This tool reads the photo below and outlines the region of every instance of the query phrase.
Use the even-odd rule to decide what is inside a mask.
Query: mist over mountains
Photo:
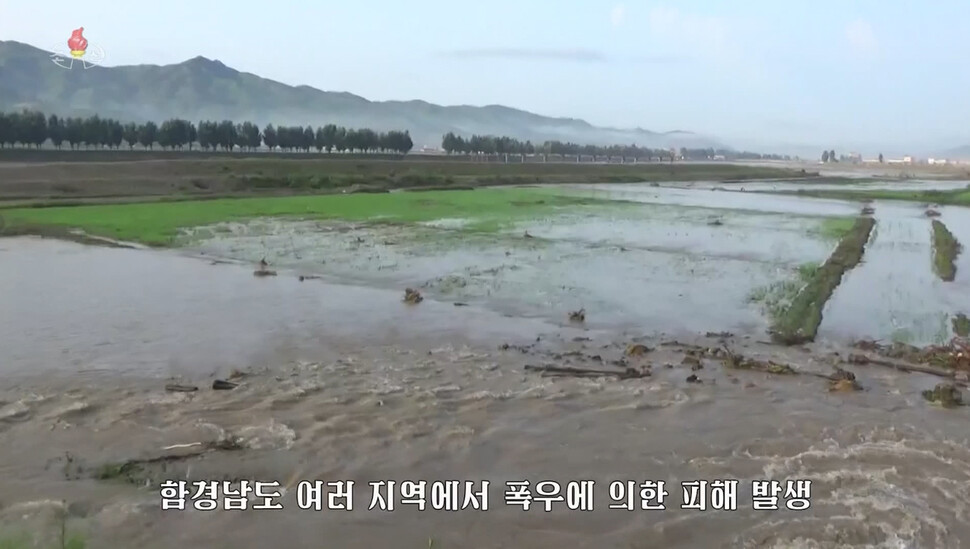
[[[620,144],[654,148],[681,147],[700,148],[728,146],[713,138],[685,131],[659,133],[643,129],[621,129],[596,127],[581,119],[548,117],[499,105],[477,106],[441,106],[422,101],[371,101],[347,92],[324,91],[304,85],[292,86],[233,69],[216,60],[198,57],[176,64],[80,68],[80,62],[70,71],[55,65],[47,51],[16,41],[0,41],[0,110],[7,111],[32,108],[59,115],[82,116],[97,114],[125,121],[161,121],[174,117],[192,120],[217,120],[252,121],[259,125],[274,124],[319,126],[331,123],[348,127],[370,128],[378,131],[409,130],[417,149],[426,146],[439,147],[444,133],[504,135],[538,143],[551,140],[600,145]]]

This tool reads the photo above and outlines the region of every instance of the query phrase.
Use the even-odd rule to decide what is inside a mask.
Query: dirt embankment
[[[90,161],[77,154],[71,161],[48,162],[5,162],[0,154],[0,204],[19,201],[34,204],[50,201],[62,205],[73,202],[111,201],[134,197],[153,199],[191,198],[371,191],[385,192],[391,189],[444,188],[464,188],[492,185],[515,185],[547,183],[733,180],[764,178],[802,177],[812,174],[772,167],[690,163],[673,164],[509,163],[448,160],[330,157],[313,155],[211,155],[206,157],[191,155],[163,159],[133,160],[119,153],[112,161]]]
[[[934,219],[932,222],[933,264],[934,270],[940,278],[944,281],[950,282],[954,280],[956,275],[956,257],[962,251],[962,246],[953,235],[941,221]]]
[[[826,262],[820,267],[792,301],[791,305],[779,318],[772,327],[772,336],[775,341],[786,344],[800,344],[814,340],[822,320],[822,312],[826,303],[841,281],[844,274],[860,263],[875,222],[872,217],[859,217],[848,233],[844,236],[835,250]]]

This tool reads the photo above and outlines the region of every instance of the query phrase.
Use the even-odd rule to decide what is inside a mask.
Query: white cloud
[[[621,26],[625,20],[626,10],[625,5],[621,4],[615,5],[612,10],[610,15],[612,24],[615,27]]]
[[[856,20],[846,26],[845,31],[845,36],[851,50],[855,54],[862,57],[874,57],[878,52],[879,48],[879,44],[874,32],[870,24],[863,20]]]

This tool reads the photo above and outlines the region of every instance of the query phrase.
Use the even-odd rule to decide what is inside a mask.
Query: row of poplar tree
[[[159,125],[151,121],[139,124],[93,115],[85,118],[46,116],[43,112],[27,110],[9,113],[0,112],[0,147],[40,147],[49,140],[55,148],[120,148],[125,145],[131,150],[137,145],[150,150],[157,146],[173,150],[193,149],[196,145],[204,150],[254,150],[264,145],[272,150],[278,148],[284,151],[310,151],[391,152],[405,154],[414,147],[408,131],[377,132],[371,129],[350,129],[330,124],[315,129],[310,126],[278,126],[268,125],[262,130],[253,122],[213,121],[201,121],[196,124],[184,119],[173,118]]]

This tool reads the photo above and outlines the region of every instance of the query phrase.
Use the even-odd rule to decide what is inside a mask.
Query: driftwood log
[[[533,371],[540,372],[543,377],[574,377],[585,378],[608,377],[615,377],[618,379],[633,379],[649,377],[651,375],[649,371],[632,368],[627,368],[624,370],[612,370],[580,368],[553,366],[547,366],[525,365],[524,369],[528,371]]]
[[[909,373],[923,373],[949,379],[959,386],[968,387],[967,383],[956,379],[956,371],[927,365],[904,363],[888,360],[870,357],[863,354],[850,354],[846,362],[855,365],[874,365],[886,367]]]

